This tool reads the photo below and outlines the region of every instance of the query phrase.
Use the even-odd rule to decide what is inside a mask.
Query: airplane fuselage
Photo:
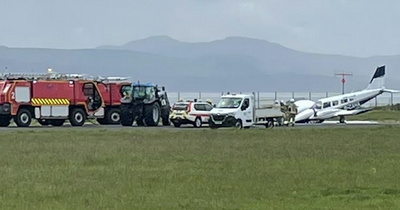
[[[295,122],[321,121],[335,117],[340,117],[340,122],[344,122],[344,117],[346,116],[355,115],[369,111],[371,109],[364,109],[360,107],[372,99],[385,92],[396,93],[400,91],[387,89],[384,86],[385,66],[379,66],[376,70],[372,77],[368,85],[364,90],[331,97],[324,98],[319,100],[315,103],[310,100],[302,100],[295,102],[295,103],[298,108],[298,113],[295,118]]]
[[[357,114],[366,111],[362,109],[358,110],[354,110],[374,98],[379,95],[383,93],[383,89],[373,89],[371,90],[365,90],[326,98],[318,100],[316,103],[312,103],[312,101],[308,100],[303,100],[295,102],[298,107],[298,113],[295,119],[296,122],[317,121],[329,119],[338,116],[338,113],[342,113],[342,116],[351,115]],[[344,112],[347,110],[353,110],[353,111]]]

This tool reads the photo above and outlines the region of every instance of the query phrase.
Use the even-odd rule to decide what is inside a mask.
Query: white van
[[[274,122],[282,122],[284,118],[284,114],[285,113],[281,112],[279,102],[277,105],[275,102],[262,108],[256,108],[254,95],[236,94],[230,94],[221,96],[220,102],[216,104],[215,108],[211,110],[210,114],[209,127],[213,129],[221,127],[231,127],[233,126],[240,129],[243,128],[249,128],[254,125],[263,125],[268,128],[274,125]]]

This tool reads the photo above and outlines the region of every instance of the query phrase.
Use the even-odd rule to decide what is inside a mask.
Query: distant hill
[[[239,37],[228,37],[224,39],[210,42],[194,43],[181,42],[165,36],[157,36],[130,42],[121,46],[104,45],[94,49],[81,49],[73,50],[51,49],[14,48],[0,47],[0,67],[7,67],[9,71],[20,72],[43,72],[49,67],[59,72],[83,73],[99,75],[122,76],[129,76],[135,81],[152,82],[165,86],[170,91],[194,92],[201,91],[213,92],[228,91],[294,91],[299,92],[316,91],[321,92],[330,91],[341,92],[340,78],[334,77],[334,73],[338,71],[350,71],[354,74],[353,78],[349,78],[346,87],[348,91],[364,88],[372,75],[376,67],[383,64],[387,65],[387,73],[386,86],[391,88],[400,89],[400,74],[398,70],[400,66],[400,56],[389,56],[362,58],[334,55],[325,55],[296,51],[280,45],[262,40]]]

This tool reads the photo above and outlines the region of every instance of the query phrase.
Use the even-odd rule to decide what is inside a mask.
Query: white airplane
[[[370,111],[372,109],[361,108],[361,106],[377,96],[381,94],[386,92],[393,93],[397,93],[400,91],[387,89],[384,86],[385,66],[379,66],[376,70],[369,84],[366,89],[356,92],[349,93],[341,95],[320,99],[316,102],[309,100],[299,100],[295,102],[295,103],[298,108],[298,113],[295,118],[296,123],[318,122],[322,122],[325,120],[336,117],[339,117],[339,122],[344,124],[346,116],[356,115]]]

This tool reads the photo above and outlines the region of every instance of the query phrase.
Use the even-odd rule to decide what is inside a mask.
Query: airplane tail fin
[[[385,66],[381,66],[377,68],[369,84],[366,89],[368,90],[371,89],[385,89],[384,86],[385,70]]]

